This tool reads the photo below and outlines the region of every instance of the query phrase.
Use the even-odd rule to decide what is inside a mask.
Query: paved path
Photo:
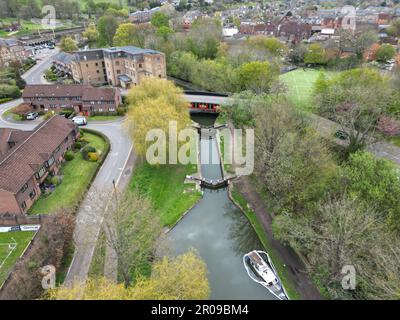
[[[295,286],[296,291],[300,293],[303,300],[320,300],[323,298],[310,279],[303,263],[291,247],[285,246],[281,243],[273,238],[271,226],[272,222],[272,218],[267,209],[264,201],[257,192],[254,186],[250,181],[248,177],[243,176],[236,182],[234,182],[235,187],[245,198],[261,223],[270,244],[275,251],[286,264],[287,271],[291,279]]]

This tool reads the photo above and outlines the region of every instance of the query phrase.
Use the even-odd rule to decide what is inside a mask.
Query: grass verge
[[[201,193],[195,189],[194,184],[184,184],[185,176],[197,171],[197,165],[166,165],[152,166],[146,163],[141,165],[136,168],[134,173],[128,186],[129,190],[135,190],[148,197],[160,218],[163,225],[170,227],[174,225],[182,216],[190,208],[201,198]]]
[[[55,188],[54,192],[47,196],[42,195],[30,209],[28,214],[45,214],[54,212],[63,208],[66,209],[75,209],[84,196],[87,189],[101,164],[101,161],[93,162],[87,161],[83,158],[81,153],[77,152],[74,159],[64,164],[61,170],[62,170],[63,179],[61,184]],[[96,148],[98,152],[104,156],[108,147],[108,143],[100,136],[89,132],[84,132],[84,139],[88,141],[90,145]]]
[[[236,190],[233,187],[231,190],[231,195],[234,200],[240,207],[250,222],[253,227],[263,246],[270,256],[273,262],[281,280],[290,298],[296,300],[300,299],[300,295],[297,291],[289,278],[286,267],[285,267],[283,262],[271,246],[266,235],[262,226],[254,212],[248,207],[247,200]]]

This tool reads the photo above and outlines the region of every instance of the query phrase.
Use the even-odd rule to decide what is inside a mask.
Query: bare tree
[[[131,192],[127,192],[122,194],[118,194],[116,200],[110,202],[106,209],[103,225],[106,233],[106,243],[114,250],[118,260],[118,267],[124,280],[126,286],[130,285],[133,277],[140,268],[143,261],[150,260],[153,255],[155,247],[155,243],[161,232],[161,225],[158,218],[154,213],[148,200],[137,194]]]

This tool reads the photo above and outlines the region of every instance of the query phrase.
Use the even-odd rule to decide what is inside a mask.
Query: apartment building
[[[58,112],[64,109],[71,109],[77,112],[89,115],[94,112],[109,113],[116,112],[118,107],[122,104],[122,100],[119,88],[96,88],[89,85],[78,84],[64,85],[57,84],[51,85],[44,84],[42,85],[27,85],[24,90],[22,96],[24,103],[31,105],[33,110],[42,111],[56,111]]]
[[[133,85],[138,85],[144,77],[149,77],[166,78],[166,63],[164,53],[149,49],[143,49],[131,46],[124,47],[116,47],[104,49],[99,49],[79,51],[74,53],[70,65],[73,78],[76,83],[89,84],[96,86],[107,84],[114,86],[120,86],[124,88],[129,88]]]
[[[44,182],[49,175],[54,176],[59,172],[65,152],[69,149],[79,136],[79,131],[75,125],[69,120],[61,116],[56,115],[39,125],[31,131],[26,131],[4,128],[0,128],[0,213],[17,213],[24,214],[34,203],[38,199],[42,192]]]
[[[7,67],[11,63],[15,61],[22,62],[27,59],[30,55],[28,50],[26,50],[22,42],[14,39],[0,39],[0,67]]]

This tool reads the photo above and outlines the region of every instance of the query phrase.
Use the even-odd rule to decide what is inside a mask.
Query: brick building
[[[155,50],[143,49],[131,46],[124,47],[116,47],[105,49],[98,49],[79,51],[74,53],[70,63],[70,67],[74,81],[78,83],[89,84],[97,86],[107,84],[114,86],[121,86],[124,88],[128,88],[133,85],[138,85],[143,77],[149,77],[166,78],[166,62],[164,54]]]
[[[95,88],[88,85],[77,84],[65,85],[53,84],[55,85],[27,85],[24,90],[22,97],[25,103],[31,105],[34,110],[41,111],[60,111],[64,109],[72,109],[76,112],[81,112],[87,115],[93,112],[111,113],[116,112],[118,107],[122,102],[120,91],[118,88]]]
[[[25,214],[42,193],[41,188],[46,177],[54,175],[58,173],[65,153],[71,146],[79,135],[77,127],[69,120],[61,116],[56,115],[39,125],[31,131],[26,131],[4,128],[0,128],[0,213],[18,213]]]
[[[0,39],[0,67],[9,66],[12,62],[16,61],[21,62],[25,61],[30,56],[29,51],[25,49],[24,45],[20,41],[13,39]]]

